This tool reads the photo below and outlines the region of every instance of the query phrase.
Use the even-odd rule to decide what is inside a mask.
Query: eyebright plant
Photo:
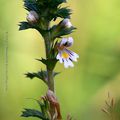
[[[57,62],[64,63],[65,68],[72,67],[74,66],[73,61],[75,61],[76,62],[79,57],[76,53],[68,49],[69,47],[73,45],[73,38],[71,37],[65,37],[63,36],[68,35],[71,33],[76,29],[72,24],[70,21],[71,10],[67,7],[62,7],[62,4],[68,2],[65,0],[24,0],[24,6],[28,13],[26,17],[26,21],[20,22],[19,26],[19,30],[35,29],[36,30],[42,35],[45,45],[46,58],[36,59],[41,62],[46,66],[46,70],[39,70],[41,71],[31,73],[29,72],[25,74],[28,78],[32,79],[36,77],[37,78],[42,80],[48,87],[48,91],[47,91],[45,96],[43,96],[38,100],[35,101],[40,105],[40,110],[30,109],[24,109],[21,116],[26,117],[36,117],[43,120],[62,120],[62,116],[60,111],[60,105],[54,92],[54,78],[58,73],[53,71],[55,67]],[[61,18],[59,23],[52,26],[51,27],[51,22],[56,22],[56,19],[58,19]],[[71,116],[69,114],[66,119],[68,120],[72,120]]]

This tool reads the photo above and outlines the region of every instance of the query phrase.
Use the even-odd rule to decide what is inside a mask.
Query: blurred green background
[[[56,76],[55,81],[56,89],[56,93],[61,105],[62,112],[64,119],[69,112],[72,116],[78,120],[108,120],[104,113],[101,112],[101,109],[104,105],[104,101],[107,97],[107,93],[110,92],[112,96],[118,100],[120,97],[120,0],[69,0],[68,4],[73,10],[73,12],[71,20],[73,25],[77,27],[77,30],[71,35],[74,39],[74,44],[71,49],[80,55],[79,61],[75,64],[75,68],[65,69],[62,64],[58,63],[55,71],[59,71],[62,73],[60,75]],[[38,98],[42,95],[44,95],[47,89],[43,82],[37,79],[30,80],[24,77],[24,73],[29,71],[34,72],[42,68],[43,68],[44,70],[45,66],[35,60],[35,58],[45,57],[44,47],[44,43],[41,37],[37,31],[33,30],[18,31],[18,23],[25,20],[27,11],[23,9],[23,0],[0,0],[0,120],[22,120],[27,118],[21,118],[20,115],[23,108],[38,108],[37,103],[33,100],[27,98]],[[8,79],[6,84],[5,74],[5,49],[6,45],[5,41],[8,37]],[[38,118],[29,118],[29,120],[34,120]],[[8,36],[7,38],[6,32],[8,32]],[[7,90],[5,90],[6,85],[7,85]]]

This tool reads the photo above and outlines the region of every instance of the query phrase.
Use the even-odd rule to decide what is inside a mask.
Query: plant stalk
[[[46,55],[46,59],[50,59],[50,55],[51,45],[50,34],[48,31],[46,35],[45,33],[44,40],[45,38],[45,43]],[[48,75],[48,88],[52,91],[54,92],[54,84],[53,71],[52,69],[48,68],[48,66],[46,66],[47,71]]]
[[[48,30],[46,34],[44,36],[45,45],[46,55],[46,59],[50,59],[50,54],[52,43],[51,42],[51,38],[49,30],[49,23],[47,26]],[[47,65],[46,67],[48,75],[48,88],[52,91],[54,92],[54,80],[53,73],[53,69],[50,69]],[[51,118],[52,120],[55,113],[55,109],[53,105],[51,103],[50,106],[50,110]]]

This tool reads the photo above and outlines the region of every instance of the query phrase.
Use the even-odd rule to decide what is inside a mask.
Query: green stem
[[[51,48],[52,44],[51,46],[51,41],[50,32],[48,31],[44,36],[45,43],[46,55],[46,59],[50,59],[50,52]],[[53,74],[53,70],[51,70],[50,67],[49,69],[47,65],[46,67],[48,75],[48,88],[54,92],[54,81]],[[49,25],[48,24],[48,26],[49,26]],[[48,28],[49,30],[49,27]]]
[[[50,53],[52,44],[51,41],[50,32],[49,31],[44,35],[45,44],[46,54],[46,59],[50,59]],[[48,75],[48,88],[52,91],[54,92],[54,83],[53,70],[51,69],[47,66],[46,67]],[[52,119],[55,113],[55,109],[51,103],[50,106],[50,112]],[[49,23],[48,25],[48,30],[49,30]]]
[[[54,85],[53,72],[52,70],[47,69],[48,75],[48,85],[49,89],[53,91],[54,93]]]

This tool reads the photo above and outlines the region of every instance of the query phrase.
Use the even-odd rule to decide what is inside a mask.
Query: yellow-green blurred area
[[[55,71],[61,72],[55,79],[56,93],[61,105],[61,109],[64,120],[69,112],[77,120],[110,120],[106,116],[101,110],[104,105],[104,101],[107,97],[107,93],[110,92],[113,97],[118,101],[120,97],[120,0],[69,0],[67,6],[73,9],[73,13],[71,19],[72,24],[77,27],[77,30],[70,35],[74,38],[74,45],[70,49],[74,51],[80,55],[80,57],[74,68],[65,69],[63,64],[57,63]],[[41,80],[37,79],[30,80],[24,77],[24,73],[28,72],[35,72],[41,69],[45,69],[45,66],[41,63],[35,60],[37,58],[45,57],[44,42],[40,34],[36,30],[32,30],[18,31],[18,23],[22,21],[26,20],[26,16],[27,12],[23,7],[23,0],[0,0],[0,120],[23,120],[25,119],[34,120],[38,118],[21,118],[20,115],[23,108],[34,108],[39,109],[37,103],[31,99],[36,99],[40,98],[40,96],[46,94],[47,88]],[[6,80],[6,72],[5,68],[6,64],[6,56],[5,52],[6,44],[6,39],[8,39],[8,80]],[[7,91],[5,89],[7,85]]]

